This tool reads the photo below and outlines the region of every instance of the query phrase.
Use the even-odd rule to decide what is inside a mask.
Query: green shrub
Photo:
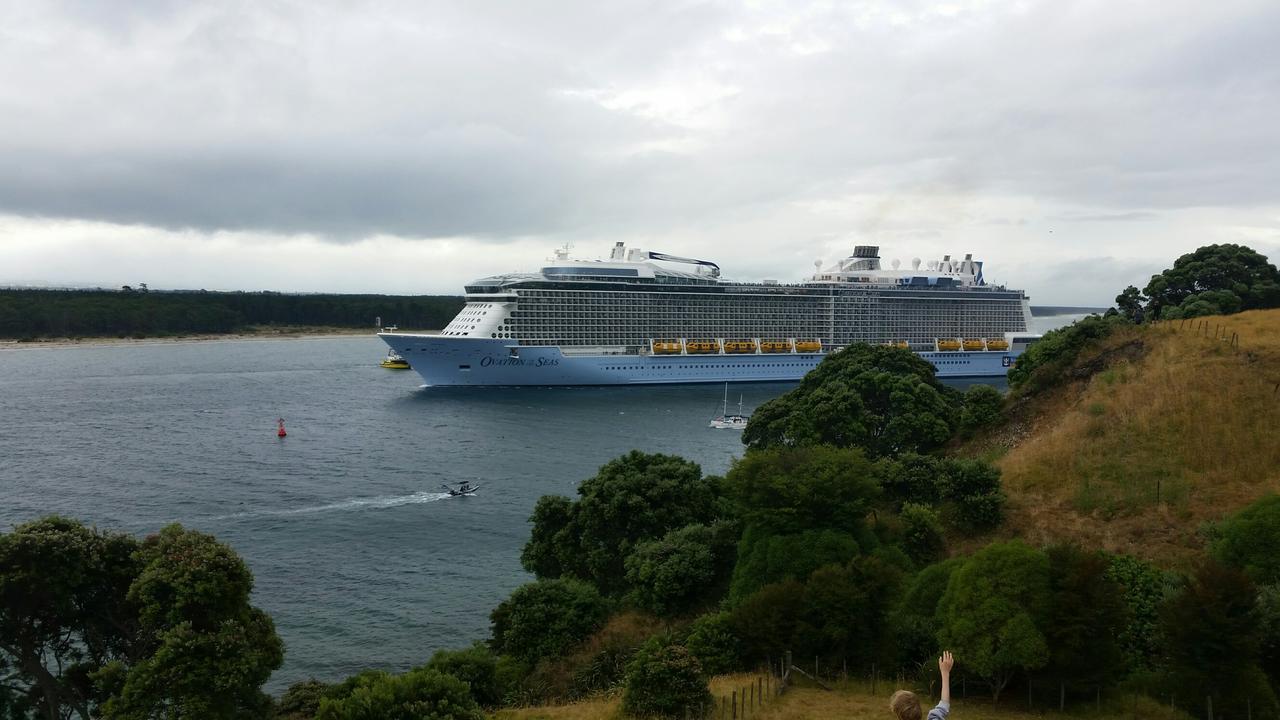
[[[628,667],[626,685],[622,701],[622,709],[628,715],[642,717],[681,718],[688,716],[701,716],[712,703],[707,678],[697,659],[684,647],[655,638],[640,649]]]
[[[701,616],[692,623],[688,630],[684,645],[698,660],[705,672],[710,675],[716,675],[728,673],[738,669],[741,662],[741,642],[733,631],[729,613],[721,612]]]
[[[989,385],[977,384],[972,386],[965,392],[964,396],[959,425],[962,432],[969,433],[998,424],[1003,416],[1003,406],[1004,398],[1000,391]]]
[[[1171,577],[1152,565],[1133,556],[1121,555],[1112,558],[1106,572],[1106,577],[1122,586],[1122,599],[1126,607],[1126,623],[1117,638],[1129,672],[1151,669],[1165,644],[1160,629],[1160,609],[1167,599],[1175,590]]]
[[[717,527],[691,525],[668,533],[660,539],[639,543],[625,561],[627,583],[633,588],[628,597],[634,605],[661,617],[671,617],[683,614],[715,600],[724,592],[735,553],[736,535],[723,522]]]
[[[276,706],[277,717],[281,720],[312,720],[316,715],[322,698],[326,696],[332,686],[314,679],[293,683],[283,694]]]
[[[939,648],[937,639],[939,626],[936,618],[938,606],[952,575],[965,561],[961,558],[953,558],[923,568],[907,585],[903,596],[889,619],[896,642],[896,651],[900,667],[914,667],[932,657]]]
[[[804,585],[795,579],[765,586],[746,598],[730,611],[729,620],[732,632],[741,640],[743,658],[780,657],[786,650],[793,650],[792,643],[804,593]]]
[[[493,653],[480,642],[469,648],[458,650],[441,650],[436,652],[425,667],[457,678],[468,684],[472,696],[480,706],[491,707],[498,705],[501,699],[496,674],[497,660]]]
[[[464,682],[452,676],[421,667],[397,677],[383,673],[367,677],[367,682],[359,683],[346,697],[321,699],[317,720],[484,720],[484,716]]]
[[[1090,315],[1065,327],[1050,331],[1021,354],[1007,375],[1010,387],[1020,393],[1033,392],[1051,387],[1061,382],[1065,371],[1072,364],[1082,351],[1093,346],[1097,341],[1109,336],[1116,328],[1130,326],[1131,322],[1119,315],[1106,317],[1095,315]]]
[[[1211,553],[1220,563],[1243,570],[1255,583],[1268,584],[1280,582],[1280,495],[1270,495],[1250,505],[1216,527],[1216,537],[1211,545]]]
[[[914,503],[904,503],[899,516],[902,524],[902,547],[909,558],[919,566],[925,566],[941,558],[945,550],[945,542],[942,535],[941,526],[937,513],[927,506]]]
[[[493,633],[492,646],[497,652],[510,654],[532,664],[542,658],[557,656],[569,650],[601,626],[608,615],[608,604],[593,586],[577,580],[541,580],[520,587],[491,613]]]
[[[887,500],[896,508],[907,502],[928,505],[934,505],[941,500],[939,479],[943,473],[942,466],[943,461],[933,456],[910,453],[905,453],[893,459],[883,459],[876,463],[875,475]]]
[[[945,517],[950,525],[963,532],[973,533],[989,530],[999,526],[1002,521],[1005,498],[1000,481],[1000,469],[979,460],[949,460],[942,463],[943,472],[939,479],[941,496],[946,504]]]

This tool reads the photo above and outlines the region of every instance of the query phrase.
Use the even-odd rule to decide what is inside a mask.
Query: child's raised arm
[[[949,676],[954,663],[952,653],[944,650],[938,661],[939,669],[941,677],[941,691],[940,704],[949,706],[951,698],[950,693],[950,685]]]

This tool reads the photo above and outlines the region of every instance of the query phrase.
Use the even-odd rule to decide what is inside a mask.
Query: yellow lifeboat
[[[980,351],[984,350],[985,346],[982,339],[966,338],[963,342],[963,349],[966,351]]]
[[[1004,339],[997,339],[993,338],[987,340],[987,349],[991,351],[1006,351],[1009,347],[1008,341]]]
[[[951,338],[947,338],[945,339],[940,339],[936,340],[937,350],[945,352],[957,351],[961,349],[961,343],[959,340]]]
[[[901,349],[909,349],[909,343],[904,340],[897,340],[895,341],[890,341],[885,343],[886,346],[893,347]]]
[[[821,351],[822,345],[820,341],[812,340],[798,340],[795,344],[796,352],[801,353],[813,353]]]
[[[687,341],[685,345],[686,352],[690,354],[706,354],[718,352],[719,348],[717,341]]]
[[[761,351],[765,353],[789,353],[792,349],[792,345],[790,341],[781,341],[763,340],[760,345]]]
[[[653,350],[654,354],[666,355],[671,354],[679,354],[681,351],[681,344],[677,341],[655,341],[653,344]]]
[[[754,353],[756,349],[756,342],[748,340],[746,341],[725,341],[724,348],[725,353],[739,354],[750,353]]]

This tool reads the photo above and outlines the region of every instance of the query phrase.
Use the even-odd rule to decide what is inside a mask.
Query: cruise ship
[[[798,283],[736,282],[723,278],[717,263],[633,248],[617,242],[607,260],[576,260],[563,248],[538,272],[499,275],[474,281],[465,287],[465,306],[445,329],[435,334],[383,332],[378,335],[432,386],[547,386],[796,381],[828,355],[854,343],[891,344],[914,351],[937,367],[939,377],[1001,377],[1035,336],[1028,334],[1029,300],[1025,292],[985,282],[982,263],[965,254],[964,259],[912,260],[906,268],[896,259],[883,268],[877,246],[856,246],[852,255],[823,270],[819,261],[811,278]]]

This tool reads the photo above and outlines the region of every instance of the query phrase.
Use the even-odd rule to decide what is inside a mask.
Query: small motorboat
[[[442,488],[452,497],[465,496],[474,496],[475,492],[480,487],[477,485],[471,485],[469,481],[464,480],[458,483],[456,488],[448,484],[442,484]]]
[[[406,359],[392,351],[381,361],[380,366],[387,369],[411,369],[411,366]]]

